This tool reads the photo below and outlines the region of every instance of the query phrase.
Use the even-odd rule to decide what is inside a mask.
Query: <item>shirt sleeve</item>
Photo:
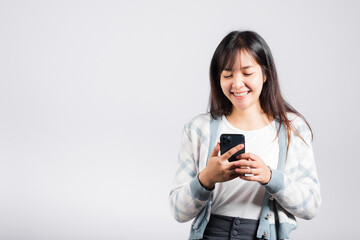
[[[312,145],[311,146],[312,136],[310,130],[303,120],[298,119],[293,123],[297,124],[295,126],[303,139],[293,133],[291,137],[285,165],[284,171],[272,169],[272,177],[268,184],[265,187],[267,191],[271,194],[284,209],[295,216],[305,219],[311,219],[316,215],[321,205],[320,184],[318,178]]]
[[[212,192],[202,186],[198,178],[198,167],[201,138],[199,135],[199,131],[194,130],[194,126],[190,123],[185,125],[182,136],[181,146],[178,158],[176,173],[170,193],[169,198],[171,211],[175,219],[180,222],[185,222],[195,218],[204,207],[209,200]]]

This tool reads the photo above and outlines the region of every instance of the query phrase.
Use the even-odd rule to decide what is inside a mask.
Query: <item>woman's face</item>
[[[237,55],[232,69],[224,69],[221,74],[220,81],[221,87],[223,92],[228,99],[232,102],[233,106],[233,110],[240,110],[240,111],[252,109],[257,109],[261,110],[259,98],[263,85],[266,80],[266,76],[263,76],[262,71],[260,66],[251,55],[246,52],[242,50]]]

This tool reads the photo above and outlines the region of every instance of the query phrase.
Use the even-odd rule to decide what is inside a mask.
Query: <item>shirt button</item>
[[[265,218],[267,221],[271,216],[271,214],[267,214]]]
[[[239,221],[241,220],[237,219],[235,221],[235,225],[238,226],[239,226],[241,222]]]
[[[233,236],[235,236],[239,233],[235,230],[233,230],[232,233]]]
[[[270,200],[273,201],[275,198],[272,196],[270,196]]]

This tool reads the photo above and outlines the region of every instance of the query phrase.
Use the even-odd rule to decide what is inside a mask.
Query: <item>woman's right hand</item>
[[[244,144],[240,144],[232,148],[221,156],[219,156],[220,146],[218,142],[212,152],[209,159],[206,167],[202,170],[198,176],[201,184],[206,188],[210,190],[215,187],[215,183],[220,182],[225,182],[233,179],[241,175],[235,171],[237,167],[234,162],[229,162],[228,159],[234,154],[244,148]]]

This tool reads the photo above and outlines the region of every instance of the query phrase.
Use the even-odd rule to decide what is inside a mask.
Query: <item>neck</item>
[[[273,118],[264,113],[260,106],[256,108],[241,110],[234,108],[233,107],[232,113],[227,116],[226,116],[228,121],[235,127],[246,131],[259,129],[268,125],[273,119]]]

